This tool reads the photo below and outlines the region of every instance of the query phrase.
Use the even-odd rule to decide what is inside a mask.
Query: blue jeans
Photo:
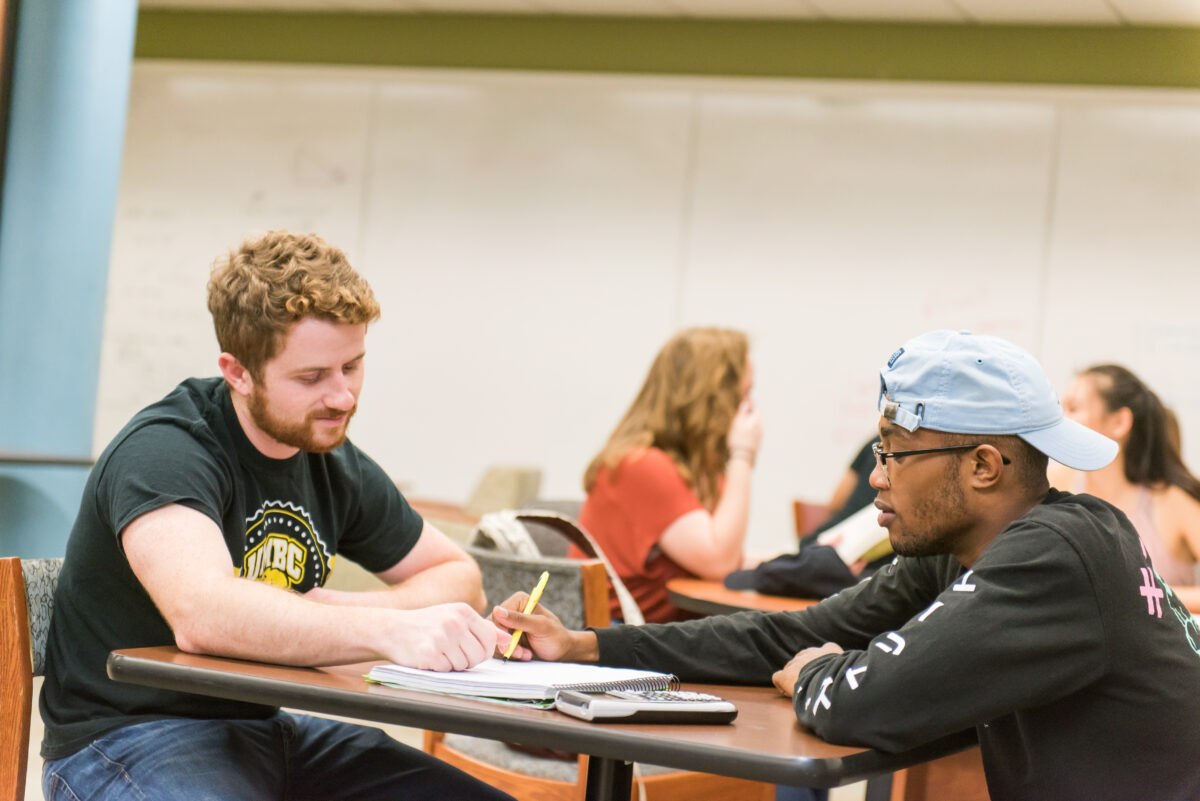
[[[427,754],[395,741],[380,730],[326,719],[280,712],[264,720],[168,719],[127,726],[105,735],[67,758],[45,763],[42,786],[46,801],[334,801],[338,799],[440,801],[512,798]]]

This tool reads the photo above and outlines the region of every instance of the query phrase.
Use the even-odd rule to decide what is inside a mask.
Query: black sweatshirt
[[[671,671],[684,681],[764,685],[799,650],[831,641],[846,652],[817,659],[802,669],[793,697],[798,721],[832,742],[898,752],[970,727],[977,731],[992,799],[1166,801],[1200,799],[1200,627],[1150,565],[1136,533],[1122,513],[1094,497],[1052,491],[1044,502],[1006,527],[968,571],[950,556],[898,559],[871,578],[803,611],[780,613],[747,612],[680,623],[598,629],[601,663]]]

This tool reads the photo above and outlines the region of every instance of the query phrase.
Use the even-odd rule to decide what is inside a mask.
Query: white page
[[[370,670],[371,680],[412,688],[438,692],[520,699],[553,698],[557,689],[584,689],[579,685],[597,685],[596,689],[664,689],[675,683],[675,678],[667,674],[641,670],[562,662],[504,660],[491,658],[465,671],[440,672],[397,665],[378,665]]]

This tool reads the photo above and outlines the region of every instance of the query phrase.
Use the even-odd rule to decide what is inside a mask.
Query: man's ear
[[[225,380],[234,391],[245,397],[250,395],[254,386],[254,380],[249,371],[238,359],[228,352],[222,352],[218,359],[218,366]]]
[[[1004,457],[996,447],[984,443],[971,452],[971,483],[977,488],[987,488],[995,486],[999,480],[1004,464]]]

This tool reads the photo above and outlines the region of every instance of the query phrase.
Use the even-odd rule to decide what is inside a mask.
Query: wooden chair
[[[976,746],[970,749],[900,771],[893,775],[890,801],[939,801],[943,799],[953,799],[957,801],[989,801],[980,748]]]
[[[32,678],[43,674],[46,642],[55,590],[62,563],[61,559],[24,560],[11,557],[0,559],[0,694],[5,699],[0,708],[0,801],[24,801],[33,697]]]
[[[809,534],[830,517],[830,507],[826,504],[795,499],[793,503],[793,512],[796,537],[801,538]]]
[[[471,547],[467,549],[479,563],[489,605],[497,605],[518,590],[530,591],[544,569],[552,574],[541,602],[556,613],[568,627],[608,626],[610,619],[606,571],[599,560],[578,560],[550,557],[528,558]],[[570,761],[521,752],[499,742],[461,735],[425,732],[425,751],[514,796],[519,801],[573,801],[584,798],[586,786],[586,756]],[[726,801],[769,801],[775,797],[773,785],[720,776],[649,766],[635,767],[634,798],[644,784],[646,801],[699,801],[707,799]]]

